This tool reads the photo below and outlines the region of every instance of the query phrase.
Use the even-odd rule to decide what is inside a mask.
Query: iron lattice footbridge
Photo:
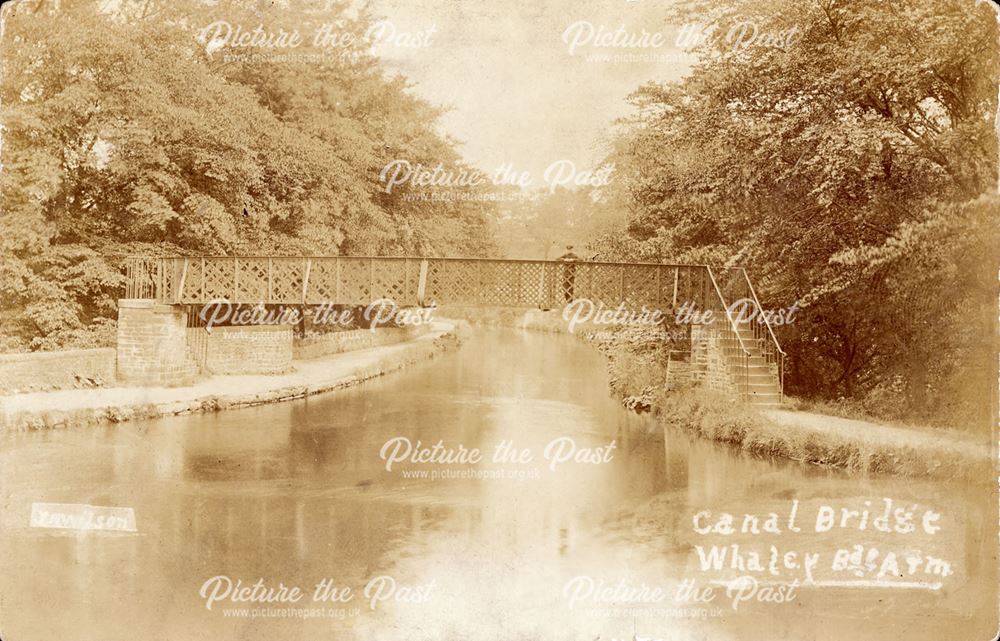
[[[389,299],[401,307],[433,304],[453,306],[558,308],[575,299],[585,299],[611,310],[615,308],[661,310],[668,318],[684,305],[690,310],[715,312],[715,322],[705,326],[699,335],[716,342],[728,387],[737,389],[743,398],[765,404],[781,402],[784,354],[765,315],[761,314],[741,323],[730,310],[735,301],[752,301],[758,311],[762,308],[744,268],[716,269],[703,265],[449,258],[363,257],[176,256],[172,257],[131,257],[126,260],[127,299],[152,299],[164,304],[201,305],[220,300],[232,303],[279,305],[314,305],[329,304],[363,306],[380,299]]]

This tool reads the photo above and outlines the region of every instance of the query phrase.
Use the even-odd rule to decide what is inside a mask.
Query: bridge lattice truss
[[[202,304],[215,300],[243,303],[302,305],[323,304],[364,305],[386,297],[402,307],[434,303],[441,305],[512,306],[555,308],[574,298],[585,298],[613,309],[623,303],[630,309],[646,308],[668,310],[688,302],[698,309],[712,308],[712,281],[707,267],[692,265],[439,258],[345,257],[170,257],[162,258],[130,258],[127,262],[127,298],[153,299],[166,304]]]

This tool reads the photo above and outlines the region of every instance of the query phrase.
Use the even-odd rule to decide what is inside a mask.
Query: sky
[[[555,162],[569,160],[581,171],[591,168],[602,159],[614,120],[631,112],[626,97],[645,82],[677,80],[688,71],[691,59],[677,41],[684,28],[666,23],[665,10],[671,0],[505,0],[496,3],[479,0],[373,0],[374,11],[389,21],[383,32],[385,41],[374,49],[390,67],[411,79],[414,93],[436,104],[452,108],[440,122],[443,132],[461,141],[460,149],[468,162],[491,174],[506,163],[516,172],[530,172],[534,186],[542,186],[545,169]],[[649,45],[631,48],[594,46],[603,29],[610,33],[622,27],[635,43]],[[641,56],[640,60],[593,60],[594,55]],[[571,54],[569,44],[579,42]],[[659,41],[649,39],[659,32]]]

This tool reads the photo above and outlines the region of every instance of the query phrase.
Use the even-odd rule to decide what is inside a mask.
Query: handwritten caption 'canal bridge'
[[[744,268],[720,269],[702,265],[448,258],[362,257],[176,256],[172,257],[133,257],[126,260],[127,299],[152,300],[164,305],[202,305],[216,301],[247,304],[363,306],[380,299],[389,299],[399,306],[436,305],[556,309],[578,298],[613,308],[661,310],[668,317],[685,304],[689,309],[715,312],[713,323],[692,328],[692,347],[704,348],[708,380],[717,388],[739,392],[741,398],[760,404],[777,404],[781,398],[784,354],[764,313],[749,319],[735,318],[730,309],[734,301],[752,301],[757,310],[763,310]]]

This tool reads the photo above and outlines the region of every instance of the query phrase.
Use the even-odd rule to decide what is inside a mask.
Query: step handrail
[[[742,377],[742,387],[740,394],[743,400],[749,401],[750,397],[749,378],[749,363],[752,355],[745,345],[736,323],[733,319],[710,266],[706,265],[704,266],[724,312],[729,323],[731,332],[736,336],[742,355],[741,369]]]
[[[778,354],[775,358],[778,369],[779,400],[784,401],[784,362],[787,355],[781,347],[766,314],[763,313],[763,309],[751,280],[750,280],[745,268],[740,268],[757,310],[764,322],[774,347]]]
[[[705,267],[724,311],[725,311],[727,320],[730,322],[730,329],[732,329],[736,335],[741,349],[748,357],[752,356],[748,349],[747,349],[739,332],[738,327],[731,317],[730,312],[724,298],[721,293],[713,274],[710,266],[706,265]]]
[[[750,279],[749,278],[745,268],[740,268],[754,301],[756,308],[760,314],[768,331],[774,345],[777,350],[782,356],[787,356],[781,346],[766,315],[763,314],[763,309]]]

